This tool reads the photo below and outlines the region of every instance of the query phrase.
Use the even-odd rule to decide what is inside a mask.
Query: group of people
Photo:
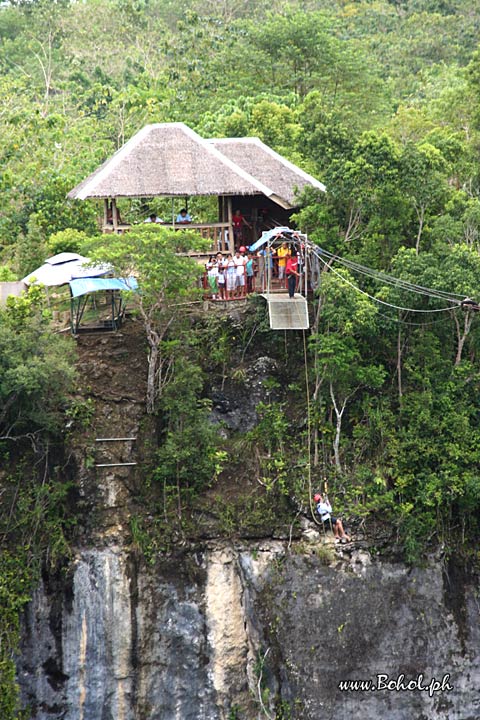
[[[246,247],[242,246],[232,255],[225,256],[219,252],[215,255],[211,255],[205,267],[208,287],[214,300],[230,300],[243,298],[248,294],[254,292],[257,280],[262,291],[266,289],[268,272],[272,278],[276,267],[276,275],[280,281],[286,282],[290,299],[294,297],[298,279],[301,274],[301,259],[293,245],[283,242],[278,248],[268,247],[260,249],[255,255],[247,251]],[[274,259],[278,261],[274,266]]]
[[[212,255],[206,264],[207,279],[213,300],[231,300],[244,298],[246,294],[254,291],[255,276],[254,257],[251,253],[246,253],[246,248],[242,246],[232,255],[224,256],[219,251],[216,256]]]
[[[175,224],[188,224],[192,222],[192,217],[188,212],[186,208],[182,208],[177,215],[175,220]],[[149,223],[164,224],[165,221],[154,213],[152,213],[142,222]]]

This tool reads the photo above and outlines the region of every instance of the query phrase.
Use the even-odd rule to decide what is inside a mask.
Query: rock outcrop
[[[373,559],[363,550],[342,556],[333,550],[328,565],[324,544],[310,545],[310,554],[291,552],[283,542],[265,541],[257,546],[233,546],[214,543],[146,567],[119,546],[81,552],[62,576],[40,585],[26,615],[19,672],[23,701],[31,707],[31,720],[227,720],[231,718],[288,717],[309,720],[359,717],[401,719],[413,717],[444,720],[473,720],[480,716],[480,645],[478,583],[467,576],[456,590],[458,601],[453,608],[448,569],[433,561],[428,567],[412,570],[404,566]],[[339,684],[348,680],[378,683],[378,675],[382,683],[397,683],[395,689],[339,689]],[[427,689],[401,689],[410,682],[422,683]],[[442,692],[432,684],[432,679],[445,684]]]
[[[301,518],[301,540],[290,532],[274,535],[287,539],[221,540],[218,526],[147,563],[131,545],[130,524],[133,514],[145,511],[135,503],[143,480],[140,471],[143,450],[153,443],[153,428],[145,422],[143,402],[145,354],[138,330],[133,323],[122,335],[82,339],[79,346],[86,393],[96,402],[90,431],[75,446],[79,503],[85,508],[70,560],[58,571],[45,571],[23,618],[21,651],[18,660],[18,678],[23,706],[30,708],[30,720],[317,720],[364,718],[396,720],[477,720],[480,716],[480,637],[478,579],[459,563],[438,556],[419,569],[381,559],[363,546],[332,546],[307,518]],[[268,400],[268,385],[261,382],[276,368],[272,360],[262,356],[250,365],[252,388],[240,408],[241,395],[226,388],[213,400],[212,419],[231,432],[255,426],[257,402]],[[96,442],[98,438],[137,438],[129,441]]]

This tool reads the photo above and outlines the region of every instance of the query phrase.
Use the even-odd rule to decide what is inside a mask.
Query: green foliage
[[[2,482],[2,507],[0,511],[0,533],[2,537],[0,552],[0,602],[1,612],[0,635],[0,716],[6,720],[26,720],[27,714],[20,710],[16,680],[15,655],[18,649],[19,635],[19,615],[31,597],[32,589],[38,581],[42,563],[55,568],[70,552],[67,537],[77,521],[69,509],[70,484],[52,477],[48,470],[47,455],[40,459],[32,453],[25,452],[29,461],[19,468],[16,476],[9,477]],[[18,455],[11,454],[11,461],[15,460],[18,468]]]
[[[69,405],[69,398],[75,378],[71,345],[69,341],[50,332],[48,324],[49,313],[44,308],[44,294],[41,288],[33,287],[20,298],[9,297],[6,308],[0,311],[0,447],[3,468],[16,468],[12,476],[1,475],[2,503],[0,509],[0,602],[2,618],[0,625],[0,715],[7,720],[18,720],[23,716],[19,709],[15,676],[14,654],[18,641],[18,614],[28,600],[42,561],[53,566],[69,553],[68,535],[76,522],[70,511],[70,482],[57,477],[50,460],[60,452],[61,439]]]
[[[157,557],[158,553],[165,549],[157,540],[157,534],[153,532],[151,528],[147,529],[145,525],[144,517],[137,515],[133,515],[130,519],[130,527],[132,538],[132,543],[135,550],[143,555],[147,563],[153,564]]]
[[[202,268],[193,257],[189,257],[186,252],[207,250],[209,242],[202,239],[198,233],[188,230],[177,231],[161,227],[140,226],[123,235],[114,235],[92,241],[91,261],[108,262],[120,278],[134,275],[138,279],[139,291],[131,294],[131,301],[142,320],[149,348],[147,388],[147,411],[153,413],[169,377],[170,351],[176,344],[170,345],[167,336],[175,321],[181,317],[183,303],[200,299],[202,292],[198,285],[198,279],[202,272]]]
[[[6,720],[13,720],[19,717],[18,688],[16,684],[16,670],[11,650],[17,649],[19,630],[19,614],[30,597],[31,575],[23,563],[24,559],[21,554],[13,556],[9,551],[3,551],[0,555],[0,603],[1,611],[0,638],[0,716]]]
[[[7,308],[0,313],[0,404],[2,411],[0,418],[0,435],[12,438],[39,432],[58,434],[61,430],[63,422],[63,413],[74,377],[71,342],[67,339],[52,334],[45,318],[49,316],[42,310],[42,290],[33,286],[27,295],[19,298],[9,297]]]
[[[15,263],[19,277],[25,276],[44,263],[46,249],[45,244],[45,237],[39,224],[37,215],[33,213],[28,220],[27,230],[25,234],[20,236],[16,246],[16,254]]]
[[[83,254],[83,249],[87,244],[88,238],[85,232],[71,228],[67,228],[51,235],[47,241],[47,248],[50,255],[55,255],[64,252]]]
[[[67,426],[69,427],[73,424],[82,428],[86,428],[90,426],[94,417],[95,409],[95,404],[92,398],[74,397],[71,401],[69,406],[65,412],[65,417],[67,421]]]
[[[0,266],[0,282],[7,282],[16,281],[17,277],[15,273],[7,266]]]
[[[203,489],[212,483],[221,470],[223,454],[217,451],[218,437],[216,428],[209,422],[210,402],[201,398],[203,382],[200,368],[182,357],[175,365],[174,377],[164,392],[159,411],[163,414],[165,427],[161,446],[157,454],[156,467],[154,474],[154,481],[160,483],[165,487],[171,486],[179,488],[184,497]]]
[[[195,297],[194,284],[202,271],[195,259],[178,253],[198,252],[209,248],[209,243],[201,238],[196,232],[189,230],[174,231],[163,227],[140,226],[123,235],[116,235],[94,239],[91,244],[92,256],[94,260],[110,262],[118,275],[127,277],[134,273],[138,276],[142,292],[131,299],[138,298],[138,305],[149,309],[163,303],[176,303]]]

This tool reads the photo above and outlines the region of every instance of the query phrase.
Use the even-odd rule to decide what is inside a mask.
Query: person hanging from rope
[[[315,503],[317,512],[323,524],[324,530],[332,529],[336,541],[343,543],[351,542],[351,538],[346,533],[343,526],[342,520],[332,515],[332,507],[326,494],[322,496],[320,493],[316,493],[313,498]]]

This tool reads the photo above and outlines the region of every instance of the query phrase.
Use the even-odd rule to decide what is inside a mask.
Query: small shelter
[[[90,260],[83,256],[76,253],[63,252],[49,258],[38,268],[29,274],[21,281],[27,285],[41,284],[47,287],[61,286],[66,284],[71,280],[75,278],[88,277],[96,277],[104,275],[111,271],[111,267],[105,264],[94,266],[89,266]]]
[[[70,294],[70,323],[72,334],[76,335],[81,332],[89,332],[103,330],[117,330],[121,323],[125,312],[125,305],[122,292],[136,290],[138,286],[135,278],[121,279],[122,278],[102,277],[112,272],[112,267],[105,263],[96,266],[90,265],[90,259],[76,253],[63,252],[47,259],[42,265],[23,279],[24,285],[42,284],[47,288],[69,286]],[[88,326],[81,325],[90,301]]]
[[[110,330],[118,330],[123,320],[125,312],[125,302],[121,292],[137,291],[139,285],[134,277],[125,278],[111,278],[87,277],[85,278],[72,279],[69,283],[71,298],[71,331],[73,335],[86,332],[94,332]],[[97,317],[96,321],[82,326],[82,321],[89,299],[93,299]],[[98,307],[95,299],[97,293],[103,293],[105,298],[102,309],[101,319],[99,319]]]
[[[264,230],[277,225],[286,225],[296,205],[295,192],[309,185],[325,191],[324,185],[276,153],[257,138],[206,140],[182,122],[146,125],[108,160],[68,194],[69,199],[104,199],[103,232],[124,232],[130,227],[122,223],[117,208],[117,198],[143,198],[164,197],[179,198],[205,196],[216,196],[218,200],[218,222],[205,224],[193,223],[188,225],[211,240],[211,251],[234,251],[233,210],[238,208],[249,221],[251,236],[244,239],[247,245]],[[172,211],[171,225],[176,228],[175,215]]]

